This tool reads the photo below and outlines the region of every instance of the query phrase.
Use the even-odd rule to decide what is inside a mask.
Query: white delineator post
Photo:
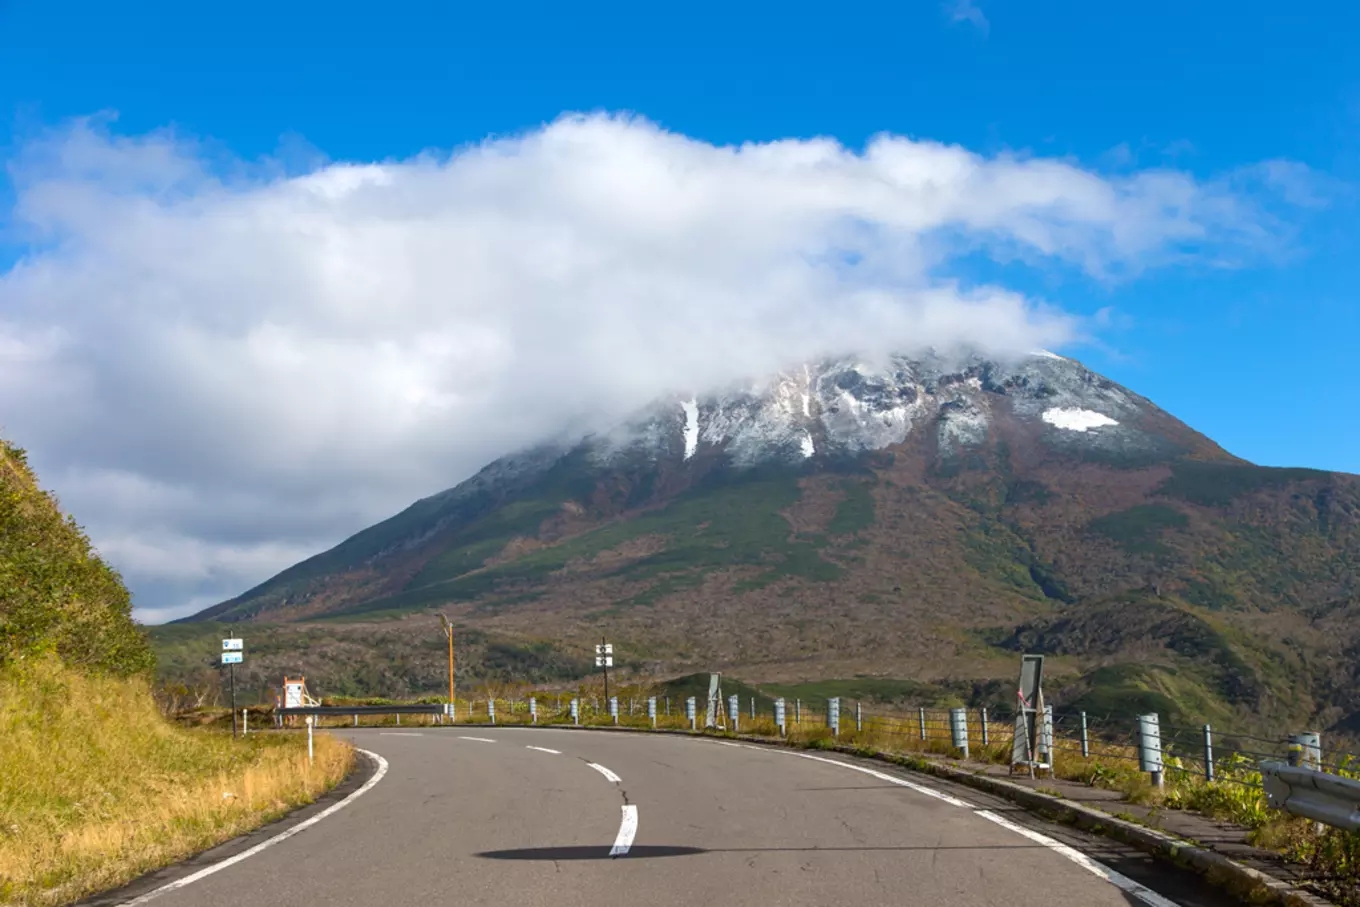
[[[242,735],[244,736],[248,734],[248,709],[242,709]]]
[[[314,716],[308,715],[306,719],[306,723],[308,736],[308,749],[309,765],[314,763],[313,727],[314,723]]]

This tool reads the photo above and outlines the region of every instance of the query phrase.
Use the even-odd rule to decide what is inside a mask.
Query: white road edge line
[[[611,782],[617,784],[621,783],[621,778],[609,769],[601,765],[592,762],[587,763],[590,767],[598,772]]]
[[[1021,826],[987,810],[974,810],[974,814],[1021,835],[1052,850],[1152,907],[1180,907],[1177,904],[1137,882],[1098,862],[1071,847],[1041,833]]]
[[[934,789],[867,768],[823,757],[802,753],[789,754],[853,770],[905,787],[955,806],[967,809],[976,815],[1044,846],[1152,907],[1181,907],[1174,902],[1069,846],[1041,833],[1016,824],[994,813]]]
[[[974,809],[973,804],[931,788],[881,772],[832,759],[801,753],[793,753],[793,755],[849,769],[869,775],[896,785],[903,786],[930,797],[937,799],[954,806],[970,809]]]
[[[487,743],[495,743],[497,740],[487,738],[472,736],[460,736],[455,739]]]
[[[638,810],[637,806],[629,804],[621,806],[622,812],[621,824],[614,844],[610,851],[610,857],[626,855],[631,847],[638,828]]]
[[[179,889],[257,854],[309,828],[342,809],[370,790],[384,777],[388,770],[388,763],[381,755],[359,748],[359,752],[377,761],[378,768],[374,775],[359,788],[339,802],[328,807],[315,815],[240,853],[211,865],[123,903],[119,907],[132,907],[145,903],[162,894]]]
[[[380,732],[379,735],[386,736],[412,736],[419,737],[424,735],[418,732]]]
[[[550,754],[560,755],[561,751],[558,750],[530,745],[525,745],[527,749],[533,750]]]

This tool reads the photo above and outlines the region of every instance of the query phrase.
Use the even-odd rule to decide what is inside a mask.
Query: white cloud
[[[975,5],[971,0],[949,0],[944,5],[945,12],[950,18],[950,22],[968,22],[980,30],[985,36],[989,31],[990,23],[980,8]]]
[[[1002,287],[959,284],[956,259],[978,251],[1107,276],[1268,240],[1272,228],[1228,181],[1201,183],[1185,173],[1154,169],[1109,178],[1061,160],[977,156],[964,148],[883,135],[858,153],[825,138],[720,147],[663,130],[643,119],[572,115],[526,134],[411,160],[321,165],[301,175],[228,159],[166,133],[120,138],[98,121],[82,121],[25,148],[11,166],[16,202],[11,221],[32,243],[0,282],[0,430],[31,451],[35,465],[132,584],[143,614],[165,616],[179,603],[233,594],[301,557],[462,478],[494,457],[585,417],[614,417],[666,391],[701,388],[824,353],[970,344],[1005,353],[1060,346],[1082,332],[1081,321]]]

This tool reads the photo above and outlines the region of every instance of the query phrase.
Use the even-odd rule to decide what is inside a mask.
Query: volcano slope
[[[409,685],[439,688],[439,637],[428,629],[435,609],[502,650],[499,667],[474,663],[470,670],[550,679],[584,669],[587,647],[607,634],[626,668],[656,673],[714,669],[771,682],[868,675],[916,680],[968,701],[1007,695],[1019,650],[1048,653],[1050,674],[1066,700],[1124,712],[1154,707],[1176,714],[1360,730],[1360,684],[1355,657],[1360,640],[1360,476],[1257,466],[1235,457],[1147,400],[1067,358],[1041,352],[1015,362],[896,357],[811,363],[738,389],[658,402],[614,430],[512,456],[187,621],[263,622],[275,633],[310,633],[355,651],[384,646],[408,668]],[[332,670],[294,651],[269,668]]]

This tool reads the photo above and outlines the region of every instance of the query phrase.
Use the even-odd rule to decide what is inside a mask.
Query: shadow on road
[[[707,848],[659,845],[634,845],[624,857],[630,859],[671,857],[715,853],[764,853],[795,852],[799,853],[946,851],[999,851],[1033,849],[1041,846],[1036,844],[1005,845],[821,847]],[[611,855],[609,846],[559,846],[481,852],[474,855],[483,859],[538,861],[567,861],[620,859]]]

